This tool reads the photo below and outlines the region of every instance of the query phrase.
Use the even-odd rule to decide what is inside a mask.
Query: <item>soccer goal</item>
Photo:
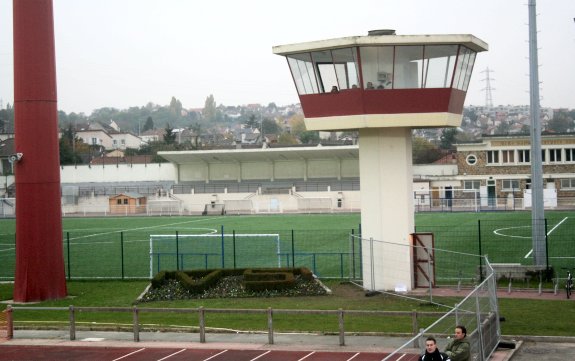
[[[251,199],[241,199],[237,200],[224,200],[226,214],[253,214],[254,210],[253,203]]]
[[[279,234],[232,234],[211,233],[207,234],[168,234],[150,235],[149,249],[150,279],[156,273],[162,270],[189,269],[210,269],[215,268],[282,267],[281,243]]]

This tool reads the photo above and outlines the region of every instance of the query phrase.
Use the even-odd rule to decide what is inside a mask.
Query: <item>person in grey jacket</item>
[[[467,331],[464,326],[458,325],[455,329],[455,336],[453,340],[446,346],[445,353],[450,357],[451,361],[470,361],[470,344],[467,338]]]

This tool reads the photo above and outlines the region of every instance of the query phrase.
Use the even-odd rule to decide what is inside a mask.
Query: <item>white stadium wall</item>
[[[274,164],[274,179],[306,179],[306,173],[305,162],[302,160],[298,161],[276,161]]]
[[[177,178],[177,169],[172,163],[152,163],[150,164],[125,164],[98,166],[81,165],[73,166],[62,166],[60,171],[61,183],[116,182],[144,182],[175,181]]]
[[[273,164],[268,162],[264,163],[260,162],[243,162],[241,168],[241,173],[242,171],[241,178],[244,180],[252,180],[273,179]]]
[[[310,179],[333,178],[352,178],[359,177],[359,166],[357,160],[318,159],[308,160],[290,160],[270,162],[266,161],[242,162],[242,164],[230,162],[204,164],[206,163],[195,163],[181,164],[179,170],[179,182],[210,181],[227,181],[234,180],[238,181],[259,180],[273,180],[296,179],[306,180]]]
[[[195,163],[193,164],[183,164],[179,166],[179,180],[184,182],[187,181],[189,182],[194,181],[206,181],[208,178],[208,168],[207,164],[203,163]],[[177,178],[172,179],[177,181]]]

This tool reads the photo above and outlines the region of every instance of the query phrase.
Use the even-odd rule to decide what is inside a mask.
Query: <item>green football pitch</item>
[[[64,218],[63,223],[63,243],[66,271],[69,278],[146,278],[158,269],[240,267],[254,264],[255,260],[267,260],[260,265],[306,266],[323,278],[359,278],[361,274],[361,242],[350,242],[361,233],[360,214],[323,214],[222,216]],[[433,232],[435,248],[467,255],[487,255],[490,262],[532,264],[531,217],[530,212],[510,212],[462,213],[416,213],[416,232]],[[557,269],[575,266],[575,212],[547,211],[545,224],[549,265]],[[13,279],[15,260],[15,219],[0,219],[0,279]],[[278,235],[256,237],[238,236],[249,234]],[[200,242],[198,235],[211,235]]]

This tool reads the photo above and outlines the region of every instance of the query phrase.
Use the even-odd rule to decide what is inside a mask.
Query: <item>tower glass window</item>
[[[468,86],[475,58],[476,53],[465,46],[459,45],[391,45],[387,46],[363,46],[320,50],[286,55],[297,90],[300,95],[327,93],[336,90],[345,90],[354,88],[363,80],[362,88],[367,90],[378,89],[455,88],[466,92]],[[360,72],[358,53],[361,60],[361,77]]]
[[[455,74],[452,87],[461,90],[466,91],[468,87],[475,59],[476,53],[464,46],[461,46],[459,52]]]
[[[337,80],[335,65],[333,61],[332,55],[330,50],[323,51],[311,52],[313,62],[316,66],[316,70],[317,80],[319,87],[319,92],[325,93],[330,91],[333,87],[338,85]]]
[[[393,88],[393,70],[394,46],[381,46],[379,47],[360,47],[362,72],[363,76],[363,87],[368,90],[380,87],[386,88]]]
[[[332,51],[332,55],[339,88],[341,90],[349,89],[358,86],[359,82],[359,73],[357,65],[357,51],[353,48],[345,48],[343,49],[336,49]]]
[[[317,81],[316,82],[310,53],[301,53],[299,54],[295,54],[287,58],[297,90],[300,95],[318,93]]]
[[[397,46],[395,56],[393,77],[394,79],[394,88],[398,89],[407,88],[413,89],[414,88],[422,88],[423,68],[423,46]]]
[[[423,88],[450,88],[453,75],[455,62],[457,56],[458,46],[454,45],[440,45],[436,46],[425,46],[425,57],[423,70],[424,72],[424,79]]]

